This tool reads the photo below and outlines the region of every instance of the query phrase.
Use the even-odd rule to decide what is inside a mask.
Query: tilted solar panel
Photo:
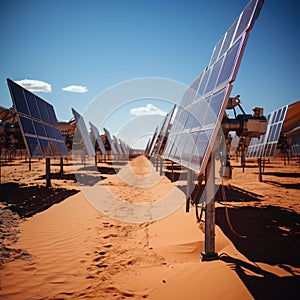
[[[258,138],[251,139],[247,152],[246,157],[249,158],[260,158],[262,157],[267,158],[274,157],[283,124],[286,114],[288,106],[285,106],[267,115],[267,126],[266,133],[258,139]]]
[[[162,157],[176,162],[184,166],[197,172],[203,173],[218,133],[221,127],[221,123],[232,88],[231,84],[235,79],[248,37],[248,35],[258,15],[263,4],[263,0],[252,0],[225,34],[215,46],[208,67],[198,76],[190,87],[184,94],[170,132],[165,150]]]
[[[59,126],[53,106],[47,102],[19,85],[8,78],[7,81],[18,120],[27,150],[31,158],[54,157],[61,157],[68,156],[68,152],[59,128]]]
[[[110,133],[107,129],[103,128],[104,131],[107,138],[108,142],[110,145],[111,150],[113,155],[118,155],[118,151],[113,140],[112,139]]]
[[[116,148],[119,155],[124,155],[124,154],[120,146],[118,139],[114,136],[113,137],[113,142]]]
[[[98,130],[96,126],[90,122],[89,122],[92,132],[93,135],[99,146],[100,150],[103,155],[106,155],[107,153],[105,147]]]
[[[151,139],[150,137],[149,144],[146,149],[145,154],[145,155],[150,156],[150,153],[152,153],[152,150],[156,141],[157,136],[158,132],[158,127],[157,126],[152,137]]]
[[[299,156],[300,154],[300,139],[296,140],[298,141],[293,141],[292,145],[291,146],[292,154],[296,156]]]
[[[164,124],[161,131],[161,136],[159,141],[155,152],[156,154],[160,154],[163,143],[168,134],[169,128],[170,128],[170,124],[174,114],[176,107],[176,105],[175,104],[173,108],[167,116]]]
[[[169,114],[167,114],[164,118],[158,131],[154,138],[153,143],[150,150],[149,155],[150,156],[151,156],[157,153],[157,150],[160,144],[161,140],[162,138],[163,140],[163,132],[165,125],[166,124],[169,117]]]
[[[74,137],[76,142],[81,138],[83,142],[84,148],[85,146],[86,154],[89,156],[95,156],[95,149],[92,143],[88,132],[83,118],[77,111],[72,108],[72,112],[75,118],[77,124],[76,127],[76,131]],[[73,143],[74,145],[74,140]],[[79,133],[79,137],[78,135]]]

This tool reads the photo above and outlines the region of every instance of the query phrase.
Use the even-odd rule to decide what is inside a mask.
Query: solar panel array
[[[100,150],[103,155],[106,155],[107,153],[105,147],[98,130],[96,126],[90,122],[89,125],[90,123],[91,130],[95,140],[96,140],[99,146]]]
[[[167,144],[162,157],[177,162],[182,165],[197,172],[203,173],[211,152],[211,150],[221,126],[221,122],[225,111],[232,87],[231,83],[235,80],[238,69],[248,37],[248,35],[258,15],[263,4],[263,0],[252,0],[236,20],[225,34],[215,46],[209,64],[186,91],[183,96],[171,130],[169,135]]]
[[[246,158],[259,158],[263,157],[267,158],[274,157],[277,146],[282,128],[285,118],[288,107],[287,105],[267,115],[267,127],[266,132],[260,139],[256,138],[252,138],[247,151]]]
[[[68,156],[68,152],[62,136],[53,106],[36,95],[22,87],[8,78],[7,81],[14,106],[28,153],[31,158],[54,157],[61,157]]]
[[[73,144],[73,148],[77,148],[75,147],[82,141],[86,151],[87,156],[95,156],[95,149],[92,143],[88,132],[83,118],[76,110],[72,108],[72,112],[76,121],[76,127],[77,131],[75,132]],[[79,148],[82,150],[82,147]]]

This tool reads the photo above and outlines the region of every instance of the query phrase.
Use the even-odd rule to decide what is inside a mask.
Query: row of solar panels
[[[31,158],[53,157],[64,157],[68,156],[68,152],[60,130],[53,106],[36,95],[9,79],[7,81],[20,128],[28,153]],[[77,134],[75,140],[83,142],[79,144],[89,156],[95,156],[95,149],[92,143],[83,118],[79,113],[72,109],[77,125]],[[128,155],[129,151],[129,147],[124,142],[119,141],[115,138],[112,140],[108,131],[105,129],[108,141],[114,155]],[[100,150],[103,155],[107,154],[105,146],[98,131],[97,127],[90,123],[92,135],[99,146]]]
[[[75,133],[73,143],[73,148],[78,148],[82,150],[84,145],[84,149],[87,155],[91,156],[95,156],[95,147],[94,147],[85,124],[84,118],[74,109],[72,109],[73,114],[75,118],[77,125],[77,130]],[[127,157],[130,149],[128,145],[123,142],[122,140],[118,140],[114,135],[112,139],[110,132],[104,127],[105,136],[106,134],[106,139],[114,156],[118,156]],[[90,122],[91,131],[93,139],[97,143],[102,154],[106,156],[107,152],[105,146],[99,133],[98,128],[94,124]]]

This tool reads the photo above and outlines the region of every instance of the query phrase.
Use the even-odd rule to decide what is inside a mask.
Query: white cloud
[[[77,85],[72,85],[65,87],[61,90],[65,91],[77,93],[84,93],[88,92],[88,90],[85,86]]]
[[[134,115],[140,116],[147,115],[158,115],[165,116],[167,113],[154,106],[154,105],[150,103],[143,107],[133,108],[130,111],[131,114]]]
[[[22,79],[24,80],[15,81],[15,82],[23,87],[28,90],[34,92],[51,92],[51,85],[43,81],[30,79]]]

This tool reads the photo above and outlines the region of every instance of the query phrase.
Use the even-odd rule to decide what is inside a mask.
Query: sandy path
[[[193,207],[190,214],[186,214],[183,207],[166,218],[151,224],[135,224],[118,221],[105,216],[87,202],[82,191],[53,206],[22,221],[19,228],[18,242],[10,246],[22,250],[25,255],[12,257],[12,261],[5,263],[0,271],[1,281],[0,299],[140,299],[220,299],[258,299],[290,297],[300,292],[299,234],[300,230],[298,222],[299,169],[293,164],[282,170],[276,163],[264,177],[265,182],[257,184],[256,169],[250,167],[243,175],[240,168],[235,167],[233,177],[227,190],[228,206],[232,223],[239,232],[247,234],[247,239],[242,240],[231,233],[223,219],[224,207],[219,204],[217,210],[216,249],[221,256],[220,260],[207,263],[199,263],[200,253],[203,249],[204,236],[201,224],[195,222]],[[165,177],[158,184],[146,190],[140,189],[133,195],[133,187],[121,181],[121,176],[105,174],[105,179],[96,184],[102,200],[110,200],[111,192],[128,200],[149,201],[163,197],[175,188]],[[130,169],[135,175],[148,177],[149,169],[146,162],[141,159],[122,169],[123,175]],[[75,188],[70,178],[65,176],[65,188],[70,183]],[[183,191],[178,191],[177,197],[184,199]],[[133,175],[128,174],[129,180],[137,180]],[[58,178],[54,183],[58,185],[61,183]],[[17,224],[12,225],[17,229]]]

